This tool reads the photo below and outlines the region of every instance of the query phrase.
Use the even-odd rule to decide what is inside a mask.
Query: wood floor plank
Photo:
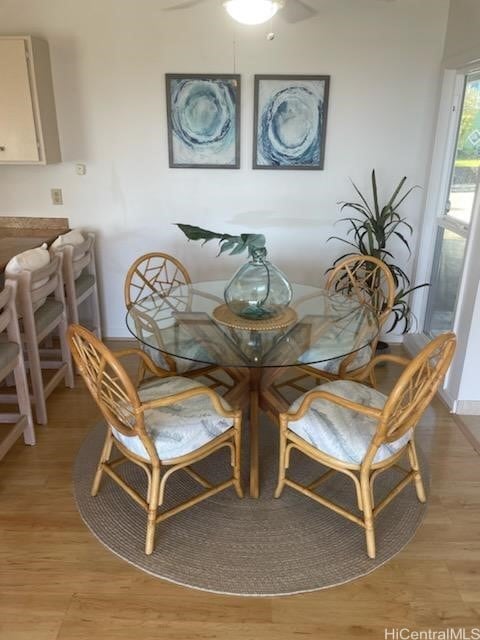
[[[184,622],[201,624],[210,622],[230,624],[260,624],[272,622],[270,599],[261,598],[251,599],[247,608],[243,597],[214,596],[204,592],[189,590],[178,587],[166,590],[164,582],[158,589],[154,588],[149,592],[124,594],[121,600],[117,594],[107,593],[99,595],[93,594],[75,593],[66,617],[72,619],[86,615],[98,621],[102,618],[120,619],[124,625],[131,626],[140,622],[145,625]],[[108,626],[106,619],[102,624]]]
[[[106,612],[98,618],[90,618],[86,612],[82,616],[68,617],[60,629],[57,640],[92,640],[92,638],[101,638],[101,640],[130,640],[134,637],[145,640],[286,640],[312,638],[335,638],[339,640],[353,637],[349,635],[337,634],[329,636],[324,634],[323,627],[319,625],[306,625],[302,623],[288,624],[225,623],[212,621],[201,623],[184,621],[174,622],[150,621],[142,622],[142,611],[137,611],[139,618],[134,627],[127,624],[121,616],[115,617]]]
[[[473,603],[480,607],[480,563],[473,560],[448,562],[447,566],[463,600],[467,603]]]
[[[2,590],[0,600],[1,604],[0,627],[0,638],[7,640],[56,640],[63,620],[67,612],[69,603],[73,596],[67,592],[63,595],[59,594],[46,594],[40,591],[32,591],[28,593],[6,592]]]

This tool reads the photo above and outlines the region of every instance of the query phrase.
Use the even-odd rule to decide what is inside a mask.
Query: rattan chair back
[[[330,272],[326,284],[326,289],[350,296],[356,296],[361,303],[370,305],[375,311],[380,327],[385,323],[393,307],[395,298],[396,288],[393,276],[388,266],[381,260],[372,256],[366,256],[360,254],[349,256],[337,264]]]
[[[191,280],[186,268],[175,258],[169,254],[156,252],[143,255],[136,259],[128,270],[124,285],[124,291],[125,303],[128,309],[133,305],[153,294],[157,293],[164,297],[170,296],[175,288],[183,284],[190,284]]]
[[[384,407],[378,433],[384,442],[390,442],[398,439],[408,430],[415,427],[437,391],[452,361],[456,346],[456,338],[454,333],[449,332],[438,336],[429,343],[411,362],[405,369],[392,390]]]
[[[140,399],[133,383],[124,368],[111,351],[86,328],[79,325],[70,325],[68,331],[68,338],[73,358],[92,396],[96,402],[108,425],[113,427],[125,436],[133,437],[138,436],[141,440],[150,456],[157,457],[155,449],[145,430],[143,413]]]

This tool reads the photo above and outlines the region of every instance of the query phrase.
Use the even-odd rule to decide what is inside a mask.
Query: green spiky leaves
[[[429,286],[425,283],[411,288],[409,276],[395,263],[396,259],[392,252],[392,244],[399,243],[411,254],[409,241],[413,232],[412,228],[405,218],[397,210],[416,187],[403,189],[407,178],[403,177],[384,206],[380,206],[375,170],[373,170],[371,176],[371,202],[352,181],[352,185],[358,197],[358,201],[346,202],[339,202],[342,214],[347,210],[355,212],[350,216],[342,217],[339,221],[348,225],[346,237],[332,236],[329,240],[335,239],[347,245],[351,249],[335,261],[334,265],[349,255],[360,254],[372,256],[380,259],[387,264],[393,276],[397,289],[391,324],[389,331],[400,325],[404,333],[410,329],[412,324],[412,313],[408,302],[410,293],[420,287]]]

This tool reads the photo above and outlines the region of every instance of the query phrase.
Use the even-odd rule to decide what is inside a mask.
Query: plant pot
[[[383,355],[389,353],[390,353],[390,345],[387,343],[381,340],[380,339],[377,343],[376,348],[376,355]]]
[[[381,340],[379,340],[376,346],[375,355],[376,356],[386,355],[386,354],[390,353],[390,345],[387,343]],[[385,366],[386,364],[387,363],[383,362],[376,366]]]

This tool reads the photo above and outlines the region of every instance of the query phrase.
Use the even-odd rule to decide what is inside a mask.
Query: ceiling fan
[[[238,22],[249,25],[260,24],[266,22],[272,18],[277,12],[281,10],[280,15],[286,22],[291,23],[299,22],[312,17],[319,12],[310,6],[302,0],[223,0],[222,4],[231,17]],[[197,5],[208,0],[185,0],[165,9],[167,11],[187,9]],[[392,2],[396,0],[378,0],[385,2]]]

